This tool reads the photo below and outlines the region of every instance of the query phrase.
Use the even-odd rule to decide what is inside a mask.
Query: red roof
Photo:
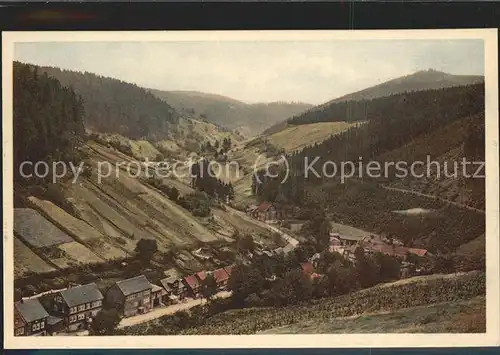
[[[218,269],[213,272],[213,276],[216,282],[221,282],[225,281],[229,279],[229,275],[228,274],[224,269],[225,268],[222,268]]]
[[[196,277],[201,281],[203,281],[206,277],[207,275],[205,270],[203,270],[201,271],[197,273],[196,272]]]
[[[427,252],[427,250],[426,249],[410,248],[407,250],[411,253],[415,254],[419,256],[424,256]]]
[[[300,265],[303,271],[310,274],[313,273],[314,269],[313,265],[310,263],[301,263]]]
[[[229,276],[231,275],[232,271],[232,266],[226,266],[228,267],[224,267],[224,269],[228,275]]]
[[[191,275],[184,278],[184,279],[190,288],[192,289],[196,288],[200,286],[200,284],[198,280],[195,275]]]
[[[405,247],[394,246],[385,244],[372,244],[365,247],[374,252],[379,252],[387,255],[394,256],[404,257],[408,253],[409,249]]]
[[[267,202],[264,202],[262,203],[258,206],[258,210],[261,212],[265,212],[271,207],[273,206],[271,204]]]

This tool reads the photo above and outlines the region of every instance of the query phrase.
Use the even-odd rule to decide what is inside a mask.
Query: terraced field
[[[22,231],[21,235],[36,254],[42,256],[38,263],[43,263],[50,260],[52,264],[43,269],[23,260],[29,253],[29,248],[22,244],[17,248],[21,252],[15,257],[19,266],[16,275],[21,275],[27,271],[39,272],[50,267],[65,268],[81,263],[93,263],[133,255],[138,241],[142,238],[153,239],[157,241],[159,251],[166,251],[174,246],[188,249],[200,242],[207,243],[220,240],[224,242],[232,241],[231,236],[234,231],[241,228],[271,240],[271,233],[250,221],[244,221],[222,209],[213,209],[214,219],[194,217],[191,213],[172,201],[160,191],[146,183],[145,172],[140,162],[115,150],[116,149],[92,142],[84,147],[90,159],[86,163],[93,167],[90,176],[80,176],[75,184],[70,181],[56,185],[62,195],[56,203],[33,196],[26,196],[27,204],[34,209],[30,214],[36,216],[37,221],[33,224],[17,225],[16,230]],[[194,192],[187,182],[165,177],[164,183],[177,187],[182,195]],[[103,167],[107,163],[100,173],[105,173],[100,182],[97,175],[99,161]],[[39,232],[42,221],[48,232],[42,235]],[[63,201],[65,206],[64,211],[60,205]]]
[[[53,271],[56,269],[48,264],[38,256],[28,247],[21,241],[16,237],[14,239],[14,277],[19,278],[24,276],[30,272],[39,272],[41,273]]]

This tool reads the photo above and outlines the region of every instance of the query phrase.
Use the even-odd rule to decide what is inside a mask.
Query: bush
[[[201,217],[205,217],[209,216],[211,212],[210,205],[211,204],[208,195],[202,192],[194,192],[196,193],[189,194],[184,197],[178,199],[178,203],[183,207],[190,211],[195,216]]]

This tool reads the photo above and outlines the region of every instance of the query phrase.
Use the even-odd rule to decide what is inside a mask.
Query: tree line
[[[24,161],[45,161],[49,163],[53,161],[72,161],[77,162],[82,157],[78,149],[84,138],[84,122],[85,112],[83,99],[70,87],[63,86],[58,80],[50,77],[36,67],[14,61],[13,72],[13,120],[15,177],[18,182],[21,178],[17,167]]]
[[[109,133],[119,133],[132,139],[147,138],[153,140],[162,139],[169,135],[175,135],[179,116],[178,112],[165,102],[161,100],[148,91],[134,84],[86,72],[79,72],[50,67],[39,67],[38,70],[60,81],[62,85],[74,87],[74,91],[82,97],[85,111],[84,121],[86,126],[100,132]]]

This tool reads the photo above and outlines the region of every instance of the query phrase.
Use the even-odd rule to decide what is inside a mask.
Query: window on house
[[[70,322],[72,322],[76,321],[76,316],[72,316],[69,318]]]
[[[70,313],[75,313],[77,311],[77,307],[72,307]]]
[[[43,320],[40,324],[40,329],[44,329],[44,322]]]
[[[78,311],[81,311],[85,310],[85,304],[78,306]]]
[[[38,323],[34,324],[33,323],[32,330],[32,331],[36,331],[40,329],[40,324]]]
[[[78,316],[78,320],[82,320],[85,319],[85,314],[81,313],[83,314],[79,314]]]
[[[24,334],[24,327],[20,328],[19,328],[15,330],[15,334],[16,336]]]

